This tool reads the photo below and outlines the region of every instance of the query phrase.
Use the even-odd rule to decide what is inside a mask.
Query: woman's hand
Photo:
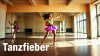
[[[9,23],[11,22],[9,21],[8,21]]]
[[[53,19],[56,19],[62,16],[61,15],[60,13],[59,16]]]
[[[58,15],[61,16],[61,14]]]

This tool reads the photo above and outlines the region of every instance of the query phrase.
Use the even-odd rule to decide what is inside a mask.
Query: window
[[[100,3],[98,4],[97,5],[97,14],[100,14]]]
[[[82,14],[76,16],[75,25],[76,23],[75,27],[76,27],[75,29],[77,32],[76,36],[77,35],[76,37],[79,38],[87,38],[87,34],[85,33],[87,33],[86,28],[86,13],[82,13]]]
[[[86,33],[86,13],[82,13],[81,15],[78,15],[76,19],[78,20],[76,22],[77,26],[77,32],[80,33]]]
[[[99,38],[100,36],[100,3],[96,5],[97,9],[97,31]]]

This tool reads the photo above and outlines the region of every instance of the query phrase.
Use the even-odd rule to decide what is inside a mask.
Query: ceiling
[[[22,4],[35,5],[41,4],[50,5],[59,4],[63,4],[68,5],[73,3],[86,4],[91,3],[92,0],[0,0],[1,2],[6,4],[9,5],[13,6],[18,4]],[[94,1],[95,0],[93,0],[93,1]]]
[[[42,5],[47,5],[50,6],[48,5],[53,6],[55,4],[63,4],[67,6],[74,3],[81,4],[88,4],[94,2],[96,0],[0,0],[2,3],[12,6],[20,4],[26,4],[31,6]],[[65,14],[69,16],[74,16],[79,13],[76,12],[66,12]],[[41,15],[42,14],[44,13],[37,13]],[[21,14],[23,13],[19,13],[19,15]],[[26,14],[27,14],[27,13],[26,12]]]
[[[47,12],[48,13],[44,12],[35,12],[33,13],[13,13],[16,14],[18,16],[30,16],[36,14],[37,14],[42,17],[43,15],[49,13]],[[53,12],[53,15],[66,14],[64,15],[70,16],[74,16],[80,13],[78,12],[64,12],[56,13],[58,12]]]

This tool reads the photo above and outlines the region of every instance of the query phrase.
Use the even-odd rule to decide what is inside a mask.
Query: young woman
[[[54,25],[53,24],[53,20],[60,17],[61,15],[55,18],[54,19],[52,13],[47,13],[49,14],[44,14],[43,17],[45,21],[45,27],[46,25],[45,31],[46,29],[46,35],[45,35],[41,44],[43,44],[43,43],[45,39],[48,35],[48,34],[51,30],[54,36],[53,41],[53,45],[55,45],[55,41],[56,31],[58,27]]]
[[[10,23],[10,20],[9,23],[11,25],[13,25],[13,31],[12,35],[13,33],[12,37],[14,37],[14,33],[16,36],[16,32],[17,33],[19,29],[18,22],[16,21],[13,22],[15,23]]]

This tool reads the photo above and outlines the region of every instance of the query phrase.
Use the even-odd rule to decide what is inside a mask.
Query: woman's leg
[[[55,37],[56,35],[56,31],[54,30],[52,30],[52,32],[54,36],[53,41],[53,45],[55,45],[55,41],[56,41]]]
[[[48,35],[49,31],[47,31],[45,36],[42,41],[41,45],[42,45],[45,39]]]
[[[12,38],[14,38],[15,32],[15,30],[12,34]]]
[[[17,33],[16,29],[14,29],[13,36],[13,38],[16,38],[16,33]]]
[[[16,35],[17,31],[16,33],[15,29],[12,36],[13,40],[12,38],[12,43],[15,43]]]

